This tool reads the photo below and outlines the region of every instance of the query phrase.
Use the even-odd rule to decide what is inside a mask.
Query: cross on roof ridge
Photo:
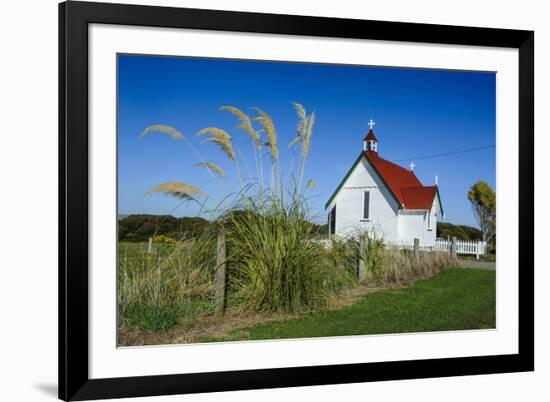
[[[368,123],[367,123],[370,129],[371,130],[372,130],[374,125],[376,124],[375,121],[373,121],[372,117]]]

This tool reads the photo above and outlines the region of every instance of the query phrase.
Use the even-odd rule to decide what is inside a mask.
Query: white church
[[[367,231],[386,242],[410,244],[418,237],[421,245],[432,246],[436,238],[437,218],[444,213],[437,185],[429,186],[424,186],[414,174],[414,163],[407,169],[380,157],[378,151],[378,141],[373,130],[374,121],[369,122],[370,129],[363,141],[363,149],[347,173],[328,200],[325,206],[328,212],[329,234],[345,237]]]

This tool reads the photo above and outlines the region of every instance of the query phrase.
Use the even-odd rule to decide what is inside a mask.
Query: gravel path
[[[459,259],[458,262],[460,267],[465,268],[475,268],[480,269],[495,270],[496,268],[496,263],[494,262],[483,261],[471,260],[463,260]]]

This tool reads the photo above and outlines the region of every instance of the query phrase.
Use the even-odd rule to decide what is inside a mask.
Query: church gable
[[[361,189],[386,187],[386,185],[381,177],[373,168],[365,156],[364,152],[361,152],[336,189],[325,204],[325,209],[333,207],[339,194],[346,189]],[[397,209],[400,205],[400,204],[390,191],[386,191],[389,199],[388,202],[396,204]]]
[[[368,157],[368,152],[363,150],[359,155],[325,205],[325,209],[332,207],[337,197],[342,190],[346,188],[356,188],[371,187],[380,189],[384,188],[388,190],[382,191],[389,204],[394,208],[398,209],[402,207],[402,202],[394,193],[391,188],[376,167]]]
[[[390,191],[386,183],[366,157],[363,154],[359,161],[351,171],[346,180],[343,181],[342,186],[338,194],[334,200],[344,197],[356,197],[358,193],[370,192],[370,200],[376,210],[381,204],[388,204],[388,208],[392,210],[396,215],[401,205]],[[346,195],[344,196],[344,191]]]

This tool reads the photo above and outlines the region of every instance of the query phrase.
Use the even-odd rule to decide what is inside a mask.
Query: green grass
[[[419,281],[407,288],[381,291],[366,296],[354,305],[338,310],[319,312],[293,320],[258,325],[247,328],[235,330],[221,337],[200,339],[201,342],[271,339],[376,334],[495,328],[495,271],[453,268],[444,271],[429,279]]]
[[[179,305],[164,305],[142,304],[129,304],[124,311],[124,319],[128,324],[136,326],[146,330],[156,331],[165,330],[177,325],[179,316],[181,315],[181,309]]]

